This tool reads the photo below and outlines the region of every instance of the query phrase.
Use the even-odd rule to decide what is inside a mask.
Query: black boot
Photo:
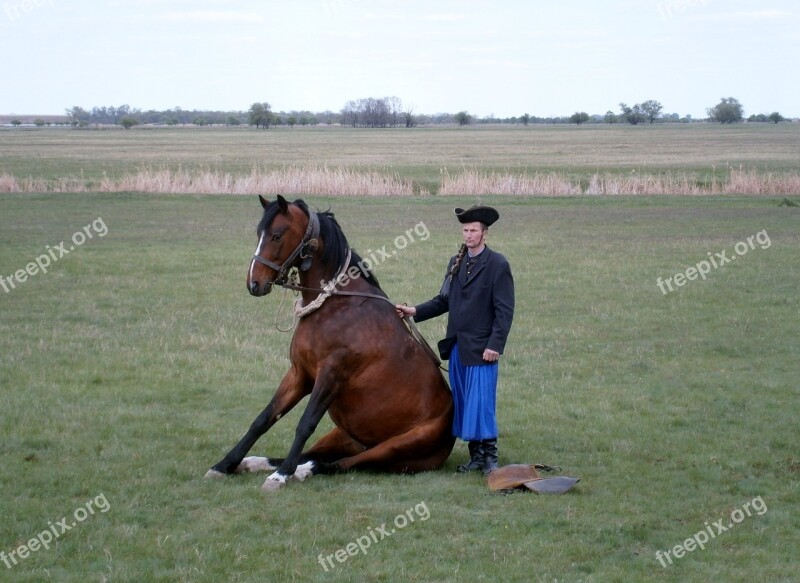
[[[468,448],[470,455],[470,460],[468,463],[459,465],[457,471],[461,473],[473,471],[481,469],[484,467],[484,459],[483,442],[479,441],[470,441],[468,444]]]
[[[485,440],[481,442],[483,454],[483,461],[482,470],[484,475],[487,475],[498,468],[497,439],[493,439],[489,440]]]

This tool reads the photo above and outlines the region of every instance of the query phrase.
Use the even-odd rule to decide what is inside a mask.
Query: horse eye
[[[276,233],[272,236],[271,240],[274,241],[278,241],[281,239],[282,235],[282,233]]]

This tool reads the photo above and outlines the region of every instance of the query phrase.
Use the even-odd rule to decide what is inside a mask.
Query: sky
[[[744,105],[745,115],[778,111],[787,117],[800,117],[800,74],[800,4],[795,0],[309,0],[105,0],[0,0],[0,114],[63,114],[66,108],[129,105],[134,108],[245,111],[255,102],[270,102],[274,111],[340,111],[349,99],[396,96],[417,114],[466,111],[475,116],[565,116],[581,110],[596,115],[654,98],[663,104],[665,112],[702,118],[723,97],[734,97]]]

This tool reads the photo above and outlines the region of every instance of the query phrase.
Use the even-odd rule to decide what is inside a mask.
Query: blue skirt
[[[496,391],[499,367],[498,363],[472,366],[463,366],[460,361],[457,343],[452,349],[449,361],[449,377],[454,404],[453,435],[465,441],[477,441],[498,438],[498,431],[496,417]]]

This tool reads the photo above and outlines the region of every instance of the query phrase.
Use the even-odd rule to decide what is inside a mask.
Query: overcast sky
[[[569,115],[576,111],[603,114],[623,101],[631,104],[650,99],[661,100],[666,112],[705,118],[707,108],[732,95],[743,103],[746,115],[778,111],[787,116],[800,116],[798,61],[800,53],[800,3],[787,0],[276,0],[0,0],[0,114],[62,114],[66,108],[125,104],[143,109],[247,110],[254,101],[268,101],[275,110],[339,111],[348,99],[396,95],[417,113],[468,111],[476,116]]]

